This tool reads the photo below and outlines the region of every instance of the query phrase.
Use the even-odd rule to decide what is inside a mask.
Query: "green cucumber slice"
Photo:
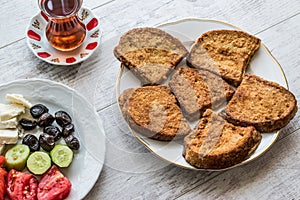
[[[19,144],[17,145],[16,145],[7,151],[5,155],[6,161],[5,165],[8,170],[13,169],[20,171],[24,169],[26,164],[27,159],[30,153],[30,150],[28,146],[27,145]]]
[[[27,160],[27,167],[29,171],[36,175],[41,175],[45,173],[51,166],[51,159],[49,155],[47,153],[39,151],[36,151],[29,156]]]
[[[54,163],[60,167],[68,167],[71,163],[73,159],[73,151],[66,145],[64,145],[58,144],[51,150],[50,155],[53,162]]]

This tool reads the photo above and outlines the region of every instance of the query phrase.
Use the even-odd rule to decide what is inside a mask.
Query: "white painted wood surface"
[[[146,148],[131,136],[128,127],[121,117],[116,103],[115,90],[116,79],[119,68],[118,62],[112,59],[112,49],[121,34],[134,27],[153,26],[166,22],[188,17],[209,18],[226,21],[260,37],[282,66],[287,78],[290,89],[299,101],[300,95],[300,22],[300,0],[251,0],[239,1],[231,0],[227,1],[213,0],[208,1],[192,0],[142,0],[138,1],[128,0],[85,0],[84,5],[92,9],[99,17],[103,33],[102,45],[90,59],[80,64],[70,67],[58,67],[50,65],[37,59],[26,46],[25,31],[31,16],[38,12],[37,0],[1,0],[0,31],[0,83],[22,78],[45,78],[66,84],[78,90],[89,98],[96,108],[103,121],[107,137],[107,153],[104,168],[97,182],[85,199],[91,200],[98,199],[300,199],[300,136],[299,113],[284,130],[275,145],[266,154],[249,164],[223,172],[203,172],[186,170],[166,163],[150,153]]]

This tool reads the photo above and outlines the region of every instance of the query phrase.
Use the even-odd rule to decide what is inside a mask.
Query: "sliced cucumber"
[[[51,166],[51,159],[49,155],[47,153],[39,151],[36,151],[29,156],[27,160],[27,166],[28,170],[34,174],[39,175],[44,174]]]
[[[6,161],[5,166],[6,166],[8,170],[13,169],[20,171],[24,169],[26,164],[27,159],[30,153],[30,150],[28,146],[27,145],[19,144],[17,145],[16,145],[7,151],[5,155]]]
[[[50,155],[53,162],[54,163],[60,167],[68,167],[71,163],[73,159],[73,152],[68,146],[64,145],[58,144],[51,150]]]

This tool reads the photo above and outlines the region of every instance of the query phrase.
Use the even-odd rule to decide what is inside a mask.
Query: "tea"
[[[78,47],[82,43],[84,39],[86,34],[86,30],[85,26],[79,19],[77,15],[82,3],[82,0],[40,0],[40,6],[43,11],[49,18],[49,22],[46,28],[46,36],[50,44],[55,48],[59,50],[66,51],[72,50]]]
[[[46,32],[46,36],[50,44],[55,48],[59,50],[65,51],[72,50],[80,46],[84,39],[86,34],[86,30],[85,27],[79,20],[76,16],[75,16],[65,19],[56,19],[52,21],[47,25]]]

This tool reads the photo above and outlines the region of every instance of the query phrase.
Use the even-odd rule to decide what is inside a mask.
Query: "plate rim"
[[[35,81],[38,82],[42,82],[46,84],[49,84],[54,85],[59,87],[63,87],[65,89],[69,90],[73,95],[75,94],[76,95],[84,101],[89,107],[93,109],[93,112],[96,117],[98,126],[101,127],[102,125],[103,124],[99,124],[100,118],[100,117],[96,111],[95,107],[82,95],[78,91],[74,89],[69,86],[62,83],[47,79],[39,78],[32,78],[28,79],[18,79],[4,83],[1,83],[0,85],[0,89],[4,87],[9,86],[13,84],[17,84]],[[99,168],[99,170],[96,175],[97,178],[96,179],[94,183],[88,188],[87,187],[87,191],[82,194],[84,195],[80,198],[85,198],[93,188],[97,182],[103,169],[105,161],[106,153],[106,145],[105,138],[106,136],[104,128],[103,127],[102,135],[103,133],[104,141],[102,145],[103,147],[103,161],[97,163],[99,164],[97,168]],[[90,154],[92,154],[88,151],[85,151]]]
[[[279,136],[281,133],[281,129],[276,132],[276,136],[274,138],[266,148],[260,154],[253,158],[245,160],[235,165],[226,168],[220,169],[209,169],[197,168],[193,166],[188,163],[190,166],[188,167],[167,159],[163,157],[154,151],[141,137],[136,134],[134,130],[130,127],[128,123],[126,121],[126,124],[130,131],[133,136],[141,143],[152,153],[156,156],[164,161],[181,168],[198,171],[224,171],[232,169],[249,163],[257,159],[263,155],[268,151],[270,150],[270,149],[277,140]],[[227,25],[241,31],[245,31],[243,29],[237,26],[227,22],[220,20],[216,19],[204,18],[199,18],[187,17],[189,18],[184,18],[172,21],[165,22],[155,26],[156,28],[160,28],[164,26],[181,23],[183,22],[195,20],[193,21],[206,21],[219,23]],[[276,64],[280,71],[284,80],[284,83],[289,91],[289,87],[288,82],[283,69],[279,62],[277,60],[272,54],[271,52],[263,42],[261,42],[261,46],[265,49],[268,54]],[[120,94],[119,95],[120,87],[120,80],[125,67],[123,66],[125,65],[120,64],[120,66],[116,81],[116,98],[118,103],[118,107],[121,114],[122,115],[121,109],[119,105],[119,100],[118,98]]]

